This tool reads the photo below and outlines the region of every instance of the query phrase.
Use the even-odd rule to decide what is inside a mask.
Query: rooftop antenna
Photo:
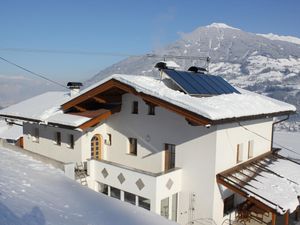
[[[178,59],[185,60],[183,59],[190,60],[196,60],[205,61],[205,66],[207,71],[209,71],[209,65],[211,58],[208,56],[189,56],[173,55],[165,55],[151,54],[147,54],[146,57],[151,58],[160,58],[164,60],[162,61],[166,61],[167,58],[172,59]]]

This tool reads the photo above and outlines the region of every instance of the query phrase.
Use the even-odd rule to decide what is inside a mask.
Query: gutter
[[[287,117],[281,120],[277,121],[272,124],[272,129],[271,144],[271,151],[273,151],[274,147],[273,149],[274,134],[274,129],[276,124],[283,122],[289,119],[290,115],[289,113],[287,116]]]

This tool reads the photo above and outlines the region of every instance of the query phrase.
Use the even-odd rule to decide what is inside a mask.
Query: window
[[[108,195],[108,188],[109,186],[105,184],[101,183],[98,183],[99,192],[104,193],[102,194]]]
[[[112,144],[112,135],[109,133],[107,133],[107,139],[105,140],[105,144],[111,146]]]
[[[172,215],[171,219],[176,222],[177,222],[177,215],[178,199],[178,194],[176,193],[177,194],[173,194],[172,199],[172,213],[171,217]]]
[[[124,201],[134,205],[136,204],[136,196],[133,194],[128,192],[124,192]]]
[[[148,104],[148,115],[155,115],[155,106],[151,104]]]
[[[161,200],[161,216],[162,216],[168,219],[169,217],[169,198],[164,198],[166,199]]]
[[[237,163],[239,163],[243,161],[243,145],[242,144],[238,144],[237,147],[236,164]]]
[[[132,114],[138,114],[138,101],[133,101],[132,108]]]
[[[129,138],[129,154],[133,155],[137,155],[137,139],[135,138]]]
[[[35,127],[37,128],[34,128],[34,132],[32,140],[35,142],[39,143],[39,128]]]
[[[234,210],[234,194],[224,199],[224,208],[223,212],[224,216],[227,215]]]
[[[111,186],[110,191],[111,197],[119,199],[121,198],[121,193],[120,189],[119,189],[112,187]]]
[[[170,169],[175,168],[175,145],[173,144],[165,144],[165,171],[169,170]]]
[[[252,158],[253,157],[253,153],[254,141],[252,140],[250,141],[248,141],[248,159]]]
[[[139,196],[138,199],[138,206],[139,206],[145,209],[150,210],[150,205],[151,207],[150,200],[146,198],[144,198]]]
[[[69,147],[72,149],[74,149],[74,135],[70,134],[69,137]]]
[[[55,135],[55,144],[60,145],[61,145],[61,133],[60,132],[56,132]]]

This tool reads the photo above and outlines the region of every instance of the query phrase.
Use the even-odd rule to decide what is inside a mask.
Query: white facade
[[[128,192],[136,195],[136,206],[140,197],[150,199],[150,210],[157,213],[161,213],[161,200],[168,198],[169,206],[168,219],[174,219],[174,213],[175,195],[178,195],[177,220],[180,224],[186,224],[192,220],[204,218],[212,218],[217,224],[221,224],[224,219],[223,214],[223,199],[229,196],[231,192],[218,185],[216,181],[216,174],[237,165],[237,148],[239,144],[242,152],[240,156],[243,162],[248,159],[248,143],[253,147],[252,158],[258,155],[271,150],[271,143],[272,119],[265,119],[255,120],[238,123],[231,123],[208,127],[200,126],[190,126],[184,117],[159,107],[155,107],[155,115],[148,115],[148,105],[140,98],[131,94],[124,94],[122,100],[122,108],[120,112],[113,115],[98,125],[83,132],[62,128],[24,123],[24,148],[63,162],[83,162],[88,161],[89,185],[92,189],[99,191],[99,185],[108,185],[110,191],[112,187],[121,190],[119,199],[124,200],[124,193]],[[164,147],[166,143],[176,145],[175,162],[175,168],[164,174],[165,154]],[[101,135],[101,160],[91,159],[91,138],[97,134]],[[137,138],[137,155],[129,154],[129,137]],[[138,101],[138,114],[132,114],[132,101]],[[55,132],[61,132],[61,145],[57,145],[55,139]],[[74,135],[74,149],[71,150],[68,138],[70,134]],[[38,143],[34,137],[35,127],[39,127],[39,137]],[[143,185],[137,185],[137,180],[141,180]],[[108,143],[108,135],[111,135],[111,143]]]

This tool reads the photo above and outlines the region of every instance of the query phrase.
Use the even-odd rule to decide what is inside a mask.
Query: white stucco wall
[[[61,162],[67,163],[72,162],[81,162],[82,159],[81,154],[81,149],[82,149],[80,137],[81,137],[81,132],[78,131],[61,128],[42,125],[28,123],[24,123],[23,127],[24,137],[24,148],[30,151],[43,155]],[[61,145],[57,145],[55,142],[55,132],[61,132]],[[39,129],[39,142],[34,141],[34,130],[37,126]],[[69,143],[69,137],[70,133],[74,135],[74,149],[70,148]]]

